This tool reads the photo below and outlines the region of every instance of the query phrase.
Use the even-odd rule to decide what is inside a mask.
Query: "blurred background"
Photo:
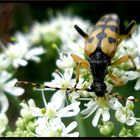
[[[46,21],[50,19],[52,15],[55,16],[58,12],[67,14],[75,15],[80,17],[86,20],[90,20],[91,23],[95,24],[102,15],[109,13],[117,13],[120,19],[121,26],[121,31],[122,33],[126,26],[133,18],[139,24],[140,20],[140,16],[139,12],[140,2],[123,2],[119,1],[97,2],[68,2],[64,1],[62,2],[48,2],[42,3],[44,2],[24,3],[0,3],[0,35],[1,41],[5,44],[10,41],[11,36],[17,31],[26,32],[35,21],[41,22]],[[50,81],[52,78],[51,73],[55,70],[56,66],[55,62],[58,57],[57,51],[46,48],[48,53],[41,56],[41,63],[37,64],[33,62],[29,62],[28,66],[24,67],[21,67],[16,71],[15,76],[18,80],[23,80],[41,83],[45,81]],[[14,122],[19,114],[19,102],[23,100],[27,100],[33,97],[38,106],[42,106],[42,100],[40,94],[41,93],[37,93],[27,86],[22,86],[26,89],[25,94],[18,99],[9,95],[10,108],[8,111],[8,116],[11,118],[10,121],[11,126],[14,128]],[[118,91],[124,94],[122,96],[128,96],[133,94],[137,95],[134,97],[140,97],[138,94],[139,92],[134,91],[133,88],[136,81],[131,81],[125,86],[114,90]],[[100,136],[97,129],[94,129],[91,124],[92,115],[89,119],[83,121],[85,129],[85,134],[81,134],[81,136]],[[47,100],[49,100],[50,96],[48,92],[46,96]],[[139,109],[137,108],[137,109],[139,113]],[[14,110],[18,110],[17,112]],[[118,128],[120,127],[122,126],[118,126]],[[52,94],[52,92],[49,93]]]

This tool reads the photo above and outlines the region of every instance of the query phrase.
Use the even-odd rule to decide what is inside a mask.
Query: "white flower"
[[[75,102],[65,107],[63,107],[59,105],[57,106],[53,99],[53,101],[46,104],[45,108],[40,109],[39,107],[36,107],[35,103],[31,98],[28,102],[28,104],[23,102],[21,104],[22,107],[21,112],[20,111],[22,117],[27,119],[31,119],[34,117],[36,117],[36,132],[37,136],[43,136],[41,137],[48,136],[46,137],[57,136],[68,136],[75,137],[79,135],[79,133],[77,132],[68,134],[77,126],[76,122],[72,122],[68,127],[64,127],[66,126],[61,122],[61,117],[69,117],[77,115],[79,112],[80,111],[79,106],[80,103],[79,102]],[[58,106],[61,107],[63,108],[58,108]]]
[[[40,62],[40,57],[39,59],[38,55],[42,55],[45,51],[41,46],[40,47],[32,48],[26,53],[25,58],[27,60],[31,60],[36,62]]]
[[[56,17],[58,18],[52,19],[51,23],[53,24],[53,23],[57,24],[57,28],[58,26],[60,30],[60,32],[58,32],[59,35],[61,39],[62,40],[66,42],[67,40],[67,42],[76,40],[78,36],[77,32],[74,28],[75,23],[76,24],[80,26],[83,30],[87,30],[89,25],[91,25],[89,21],[83,20],[81,18],[74,16],[76,17],[72,16],[74,17],[70,16],[64,16],[60,14]],[[70,29],[74,30],[71,33]]]
[[[70,54],[66,55],[64,53],[60,53],[60,60],[59,58],[56,62],[57,65],[60,69],[73,68],[74,64],[74,62]]]
[[[17,43],[10,43],[6,46],[8,46],[4,53],[5,53],[6,57],[8,58],[9,62],[13,67],[17,68],[20,66],[18,65],[25,66],[27,65],[27,61],[23,59],[23,58],[27,51],[28,51],[26,46],[19,46],[23,44],[18,45],[20,44]]]
[[[23,107],[22,108],[20,112],[21,116],[24,118],[29,119],[33,118],[33,110],[38,109],[40,108],[37,108],[35,103],[33,99],[30,99],[28,102],[28,104],[24,102],[22,102],[19,104]]]
[[[54,80],[53,80],[50,82],[45,82],[45,84],[44,85],[52,87],[65,88],[71,88],[71,90],[74,86],[76,82],[76,80],[74,79],[70,79],[72,78],[73,70],[72,68],[67,68],[66,70],[65,68],[64,74],[63,74],[59,72],[54,72],[53,74]],[[53,95],[58,94],[59,97],[60,95],[62,99],[61,102],[63,99],[63,104],[65,103],[66,97],[66,90],[60,90],[58,91]],[[77,86],[79,88],[83,87],[81,86],[83,82],[84,79],[83,78],[79,78],[79,82]],[[73,95],[74,97],[76,93],[76,97],[78,93],[73,92],[73,93],[69,95],[72,96],[71,99],[73,98]],[[50,89],[48,88],[46,89],[42,89],[45,90],[54,90],[50,88]]]
[[[1,138],[2,134],[6,129],[6,127],[8,123],[8,119],[5,113],[0,113],[0,136]]]
[[[116,110],[115,116],[118,121],[122,123],[125,123],[130,126],[135,124],[137,119],[138,118],[135,118],[134,114],[132,110],[133,110],[134,106],[133,102],[131,100],[127,100],[126,105],[125,107],[122,106]],[[135,98],[131,96],[129,97],[127,98],[129,99],[133,99]]]
[[[65,88],[71,88],[71,90],[74,86],[76,82],[76,78],[72,79],[73,72],[73,68],[67,68],[69,69],[65,69],[63,74],[58,71],[53,73],[54,80],[53,80],[50,82],[45,82],[44,85],[52,87]],[[84,79],[80,77],[79,80],[78,85],[77,83],[77,88],[82,88],[82,84],[84,80]],[[61,93],[62,91],[65,95],[66,94],[66,90],[62,90]],[[48,88],[46,89],[42,89],[45,90],[54,90],[50,88],[50,89]]]
[[[62,105],[57,104],[59,105],[57,106],[58,105],[54,102],[49,102],[46,107],[46,108],[41,109],[37,108],[33,109],[32,111],[32,115],[34,116],[38,116],[42,117],[44,116],[49,119],[51,118],[60,117],[70,117],[74,116],[78,114],[80,110],[79,106],[80,104],[80,102],[74,102],[69,105],[65,107],[60,106]],[[61,107],[63,108],[57,108],[60,107]]]
[[[44,85],[47,85],[52,87],[56,87],[57,84],[57,87],[73,87],[74,86],[74,82],[76,82],[70,78],[72,78],[73,70],[74,69],[65,69],[64,74],[63,74],[59,72],[55,72],[52,74],[54,78],[55,79],[50,82],[45,82]]]
[[[84,51],[85,43],[83,39],[82,41],[80,37],[79,41],[78,39],[77,42],[72,42],[72,41],[68,43],[64,44],[64,42],[61,47],[61,50],[68,55],[72,53],[73,53],[84,59],[85,59],[84,53],[85,55]]]
[[[76,78],[74,79],[70,79],[72,78],[73,70],[72,68],[66,68],[63,74],[59,72],[54,72],[53,74],[54,80],[53,80],[50,82],[45,82],[45,84],[44,85],[52,87],[65,88],[63,89],[67,88],[70,88],[71,90],[74,86],[76,82]],[[56,98],[60,97],[63,102],[62,104],[65,104],[67,91],[65,90],[61,90],[61,89],[55,93],[53,93],[55,94],[51,97],[56,96],[58,97]],[[69,99],[73,102],[74,101],[80,96],[80,92],[75,92],[75,91],[69,94],[68,95]],[[84,79],[80,77],[79,80],[78,85],[77,83],[77,88],[82,89]],[[45,90],[53,90],[53,88],[48,88],[46,89],[42,89]],[[61,101],[59,101],[56,99],[59,103]],[[36,89],[39,90],[41,89]],[[56,94],[58,95],[55,95]]]
[[[13,79],[9,80],[11,77],[13,75],[5,71],[4,71],[0,73],[0,104],[1,108],[0,112],[6,112],[9,106],[8,100],[5,94],[5,92],[15,96],[19,96],[23,94],[24,93],[24,89],[23,89],[20,87],[16,87],[14,86],[17,81],[17,79]]]
[[[88,28],[89,30],[89,25],[91,25],[91,23],[90,22],[86,20],[82,20],[81,18],[74,16],[67,15],[63,15],[59,13],[56,17],[53,17],[49,20],[51,21],[46,21],[42,23],[36,22],[35,22],[31,28],[31,30],[27,35],[30,41],[30,42],[34,43],[38,42],[42,40],[42,38],[49,39],[50,39],[50,35],[52,40],[60,39],[62,43],[63,49],[67,49],[68,51],[71,47],[75,47],[73,46],[72,46],[68,48],[64,45],[67,45],[71,43],[69,42],[77,41],[79,37],[81,41],[81,37],[74,28],[75,23],[76,24],[80,26],[83,30],[87,31]],[[67,52],[66,50],[65,52]]]
[[[89,102],[86,104],[85,105],[87,108],[81,111],[82,116],[83,115],[88,115],[84,117],[86,118],[89,117],[91,115],[96,111],[96,113],[92,121],[92,124],[95,128],[97,125],[100,117],[102,114],[102,120],[104,121],[108,121],[110,119],[109,108],[116,109],[120,106],[120,104],[117,99],[118,98],[113,97],[108,100],[103,97],[98,97],[98,98],[94,100],[91,98]]]
[[[37,126],[35,131],[37,135],[37,136],[41,137],[39,136],[44,137],[78,137],[79,135],[79,133],[78,132],[70,133],[77,125],[77,122],[71,122],[66,128],[65,126],[63,122],[62,122],[60,118],[57,118],[48,120],[47,121],[45,117],[41,118],[40,117],[37,121]]]
[[[16,87],[14,86],[17,81],[17,79],[8,80],[11,78],[12,74],[9,73],[5,71],[1,73],[0,74],[0,91],[2,92],[4,92],[2,91],[7,92],[13,95],[18,96],[22,95],[24,93],[24,89],[23,89],[20,87]]]
[[[3,53],[5,54],[5,58],[6,57],[8,62],[6,63],[10,63],[13,67],[18,68],[20,66],[26,66],[28,64],[27,60],[32,60],[36,62],[40,61],[40,58],[39,60],[38,55],[40,55],[44,53],[44,49],[40,47],[36,48],[31,48],[31,44],[26,36],[27,35],[25,35],[21,33],[17,33],[16,36],[16,41],[18,42],[12,43],[8,43],[6,48],[3,44],[1,44],[3,48]]]

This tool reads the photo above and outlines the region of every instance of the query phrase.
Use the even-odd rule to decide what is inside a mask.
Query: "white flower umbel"
[[[92,125],[95,127],[97,126],[100,116],[102,116],[102,120],[104,121],[108,121],[110,119],[110,115],[109,110],[111,108],[116,110],[118,107],[119,109],[120,103],[117,98],[113,97],[112,97],[108,99],[107,99],[104,97],[99,97],[97,98],[97,97],[93,99],[93,98],[88,99],[91,100],[87,103],[85,105],[87,108],[81,111],[82,116],[83,115],[87,115],[83,118],[86,118],[93,114],[96,111],[95,115],[92,121]]]
[[[25,66],[27,65],[27,61],[23,58],[27,51],[28,51],[28,47],[26,46],[30,46],[29,45],[27,41],[24,37],[25,36],[22,36],[23,38],[20,37],[19,40],[18,39],[16,43],[8,43],[6,48],[4,45],[3,49],[4,47],[4,52],[10,63],[13,67],[17,68],[20,66],[18,65]]]
[[[40,60],[41,59],[37,56],[43,54],[45,52],[43,48],[41,47],[35,48],[31,48],[32,44],[30,43],[28,39],[25,35],[21,33],[17,33],[15,37],[16,37],[16,42],[14,43],[8,43],[6,48],[2,43],[1,45],[3,49],[3,54],[4,52],[5,56],[9,62],[14,68],[18,68],[20,66],[26,66],[28,64],[27,60],[32,60],[36,62],[39,62]]]
[[[53,17],[49,20],[51,21],[46,21],[42,23],[36,22],[35,23],[32,27],[30,33],[28,35],[29,40],[33,43],[39,42],[40,41],[44,38],[48,39],[49,38],[50,40],[50,35],[53,43],[58,37],[62,42],[62,44],[70,44],[67,42],[70,42],[76,40],[79,36],[75,30],[74,27],[75,24],[79,25],[83,30],[87,30],[89,27],[89,25],[91,25],[89,21],[83,20],[80,18],[76,16],[64,15],[63,13],[63,15],[59,13],[56,17]]]
[[[38,137],[77,137],[79,136],[79,132],[71,132],[72,130],[76,128],[77,124],[77,122],[73,121],[75,122],[72,122],[66,127],[63,122],[62,122],[60,118],[57,118],[59,117],[53,119],[47,120],[44,116],[43,118],[39,118],[37,121],[37,126],[35,131]]]
[[[122,106],[116,110],[115,116],[118,121],[124,124],[126,124],[130,126],[134,125],[136,123],[137,117],[136,119],[135,115],[133,111],[134,105],[132,101],[131,100],[135,98],[133,96],[129,96],[131,97],[128,97],[128,99],[126,103],[126,106]]]
[[[66,127],[65,126],[61,120],[61,117],[69,117],[74,116],[78,114],[80,110],[79,107],[79,103],[77,102],[71,104],[65,107],[59,108],[57,107],[61,105],[55,106],[57,105],[53,102],[55,101],[49,102],[48,104],[44,104],[46,105],[45,108],[40,109],[40,108],[36,106],[34,101],[35,100],[31,99],[27,102],[29,103],[23,102],[21,104],[22,108],[20,112],[20,113],[24,120],[28,120],[35,119],[34,123],[33,121],[33,126],[35,129],[36,134],[32,134],[35,136],[50,137],[56,137],[54,136],[61,137],[75,137],[79,136],[79,134],[78,132],[70,133],[77,125],[77,123],[75,122],[69,123],[71,124]]]

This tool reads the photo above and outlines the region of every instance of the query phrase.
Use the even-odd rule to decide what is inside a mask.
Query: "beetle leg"
[[[108,73],[108,75],[114,82],[113,81],[114,87],[118,87],[124,85],[124,84],[123,80],[118,77],[115,75],[111,73]]]
[[[129,24],[126,30],[122,36],[121,34],[118,38],[118,45],[125,39],[131,35],[134,31],[136,26],[134,25],[136,25],[136,21],[134,20],[132,20]]]
[[[80,57],[75,54],[71,54],[71,55],[73,59],[77,64],[77,72],[76,83],[74,87],[75,89],[79,81],[80,70],[80,66],[81,67],[85,68],[89,70],[90,68],[89,62],[88,61],[83,59],[83,58]]]
[[[90,70],[90,65],[88,61],[82,58],[75,54],[71,54],[71,56],[76,63],[80,63],[80,66],[89,70]]]
[[[135,71],[136,67],[135,63],[133,59],[130,55],[126,55],[122,57],[112,63],[111,62],[111,66],[114,66],[122,63],[129,60],[132,62],[133,68]]]
[[[118,99],[126,101],[127,100],[135,102],[140,102],[140,99],[136,98],[132,99],[129,99],[125,97],[121,96],[116,93],[112,93],[109,95],[112,95],[114,97],[118,98]]]
[[[89,38],[88,34],[85,33],[78,25],[74,25],[74,27],[79,34],[87,40],[88,36]]]

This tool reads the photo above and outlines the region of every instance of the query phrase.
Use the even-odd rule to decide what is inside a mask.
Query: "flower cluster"
[[[16,41],[12,43],[11,42],[4,45],[1,41],[0,44],[1,48],[0,57],[0,117],[1,124],[0,129],[1,129],[0,133],[1,137],[2,135],[6,129],[6,126],[8,122],[8,119],[6,115],[6,111],[7,111],[9,106],[9,102],[7,97],[6,95],[7,93],[12,95],[15,96],[19,96],[23,94],[24,93],[24,89],[20,87],[15,87],[15,83],[17,82],[17,79],[13,77],[16,71],[20,66],[24,67],[29,63],[27,62],[31,60],[35,62],[40,62],[39,54],[40,55],[42,54],[46,51],[40,46],[34,46],[30,41],[26,34],[19,32],[17,32],[14,36],[14,37]]]
[[[46,108],[40,108],[36,106],[34,101],[35,100],[31,99],[27,102],[29,103],[23,102],[21,104],[22,108],[20,112],[21,116],[22,117],[19,117],[16,123],[16,131],[13,132],[9,131],[7,132],[7,136],[11,136],[28,137],[32,136],[32,137],[36,136],[37,137],[75,137],[79,136],[79,133],[77,132],[70,132],[77,126],[77,122],[74,121],[72,122],[66,127],[62,120],[63,117],[70,117],[74,116],[78,114],[80,110],[79,105],[80,103],[77,102],[67,106],[68,107],[63,107],[61,99],[59,104],[56,104],[55,100],[53,99],[48,103],[45,102],[45,107]],[[46,100],[45,99],[43,95],[44,101]],[[23,131],[25,132],[27,133],[23,133]]]

